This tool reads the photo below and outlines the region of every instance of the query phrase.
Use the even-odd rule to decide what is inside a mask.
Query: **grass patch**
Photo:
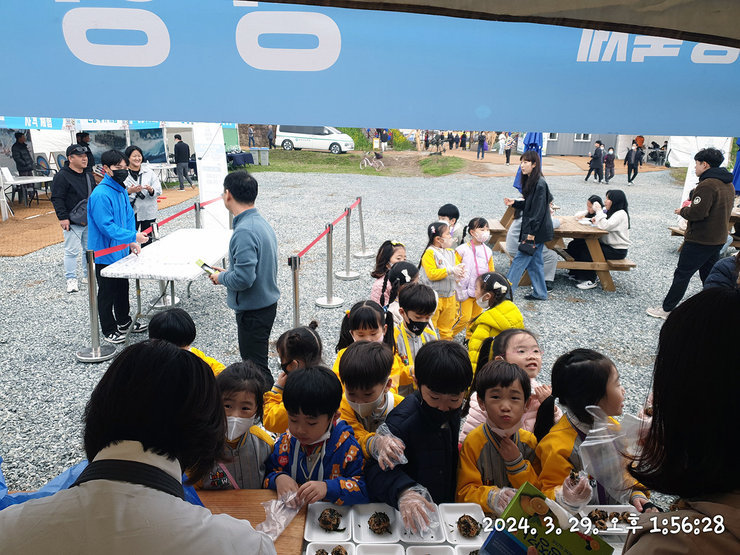
[[[672,167],[668,169],[671,176],[676,182],[682,186],[685,181],[688,168],[682,168]]]
[[[465,163],[463,159],[457,157],[433,156],[429,156],[426,158],[421,160],[420,163],[421,168],[424,175],[436,177],[447,175],[458,172],[464,167]]]
[[[269,172],[280,172],[303,173],[307,172],[328,173],[362,173],[359,166],[363,154],[353,152],[335,155],[327,152],[303,151],[287,151],[280,149],[270,151],[269,157],[270,165],[266,166],[255,165],[247,167],[250,173]]]

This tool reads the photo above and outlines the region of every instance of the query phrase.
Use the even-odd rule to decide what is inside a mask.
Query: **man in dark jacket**
[[[734,198],[733,175],[724,168],[719,167],[724,159],[723,153],[713,147],[699,151],[695,156],[695,172],[700,181],[691,196],[689,205],[673,211],[688,221],[681,251],[672,284],[661,307],[647,308],[647,315],[665,319],[672,310],[679,304],[685,293],[692,276],[699,270],[701,281],[705,282],[714,265],[719,260],[719,253],[728,235],[729,219],[732,211]]]
[[[604,178],[606,185],[614,177],[615,171],[615,159],[614,150],[611,146],[604,158],[605,174]]]
[[[12,145],[11,150],[12,156],[15,162],[19,177],[20,176],[32,176],[33,164],[33,160],[28,148],[26,141],[26,135],[22,132],[16,132],[15,135],[16,142]]]
[[[186,178],[192,189],[193,183],[189,176],[189,170],[188,166],[190,158],[190,149],[188,144],[183,142],[181,135],[177,134],[174,137],[175,141],[174,152],[177,176],[179,181],[179,189],[184,191],[184,181]]]
[[[593,171],[594,173],[594,177],[600,183],[602,182],[603,178],[604,152],[602,148],[602,142],[598,139],[594,144],[594,150],[589,163],[589,169],[586,177],[584,181],[588,181]]]
[[[642,165],[643,155],[642,151],[638,146],[636,142],[633,142],[630,150],[625,157],[624,164],[622,165],[627,165],[627,172],[628,184],[632,184],[638,173],[638,165]]]
[[[88,160],[87,165],[84,170],[86,172],[92,173],[95,165],[95,159],[93,154],[89,146],[90,141],[90,137],[89,133],[85,132],[77,132],[76,135],[77,145],[85,150]]]
[[[88,163],[87,151],[84,146],[76,144],[68,147],[66,151],[68,162],[53,178],[51,200],[64,235],[64,269],[68,293],[79,291],[77,276],[77,257],[87,249],[87,221],[75,220],[70,214],[80,203],[87,200],[91,191],[96,185],[91,173],[85,171]],[[84,257],[82,261],[83,273],[82,283],[87,283],[87,267]]]

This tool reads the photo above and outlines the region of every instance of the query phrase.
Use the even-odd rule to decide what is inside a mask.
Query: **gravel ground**
[[[84,364],[76,362],[74,352],[90,343],[86,289],[76,294],[66,294],[62,268],[63,246],[58,244],[20,258],[0,258],[0,302],[3,307],[0,318],[0,452],[9,489],[35,489],[84,456],[81,446],[81,416],[85,403],[108,364]],[[515,300],[524,314],[525,324],[539,335],[544,354],[542,381],[549,381],[549,369],[558,355],[575,347],[589,347],[603,352],[615,361],[627,392],[625,412],[636,413],[647,395],[661,321],[646,316],[644,308],[659,304],[670,283],[677,259],[678,238],[671,238],[666,228],[674,222],[672,211],[682,191],[666,171],[640,175],[635,186],[627,187],[623,175],[611,183],[627,192],[632,220],[630,259],[638,263],[637,270],[613,273],[617,291],[578,290],[560,270],[549,302],[526,302],[522,298],[529,288],[520,289]],[[475,216],[498,218],[504,213],[503,197],[514,194],[510,178],[482,178],[466,175],[437,178],[393,178],[378,176],[264,173],[257,176],[261,186],[256,205],[275,229],[280,245],[279,284],[283,293],[271,340],[292,326],[292,279],[286,260],[305,246],[360,195],[363,199],[367,245],[374,251],[384,239],[404,241],[409,260],[417,262],[426,243],[425,226],[436,219],[437,208],[448,201],[458,205],[464,222]],[[343,310],[370,294],[372,259],[352,259],[352,268],[362,272],[356,281],[334,281],[334,295],[345,300],[341,309],[319,309],[313,300],[325,295],[326,258],[324,240],[303,257],[300,272],[300,307],[302,324],[317,318],[327,361],[332,363]],[[191,298],[183,298],[182,306],[193,316],[199,333],[194,345],[227,364],[239,360],[234,314],[226,305],[224,288],[212,286],[205,276],[192,284]],[[585,184],[580,176],[546,178],[563,215],[582,209],[589,194],[604,194],[607,187],[593,183]],[[334,270],[344,269],[345,229],[342,221],[335,232]],[[191,213],[162,228],[164,234],[177,228],[195,226]],[[143,282],[143,299],[153,298],[158,289],[155,282]],[[356,213],[353,217],[352,250],[360,249]],[[494,258],[497,270],[506,271],[509,259],[497,252]],[[688,293],[699,292],[702,283],[695,276]],[[183,208],[185,204],[162,211],[161,219]],[[275,356],[270,360],[274,372],[280,369]],[[177,294],[185,297],[184,287]]]

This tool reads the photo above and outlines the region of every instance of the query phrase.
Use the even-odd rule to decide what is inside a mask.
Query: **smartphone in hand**
[[[204,262],[204,261],[200,259],[196,261],[196,263],[206,274],[211,275],[217,273],[217,270],[216,270],[212,267]]]

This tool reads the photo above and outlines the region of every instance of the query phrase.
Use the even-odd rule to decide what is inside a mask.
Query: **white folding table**
[[[165,283],[164,291],[160,297],[164,296],[169,285],[171,293],[171,299],[175,299],[174,282],[191,282],[206,274],[195,262],[200,259],[212,266],[219,265],[226,256],[232,231],[225,229],[180,229],[163,237],[142,249],[138,256],[132,253],[102,270],[101,275],[107,278],[136,279],[137,317],[148,315],[152,307],[142,314],[140,279],[158,280]]]

